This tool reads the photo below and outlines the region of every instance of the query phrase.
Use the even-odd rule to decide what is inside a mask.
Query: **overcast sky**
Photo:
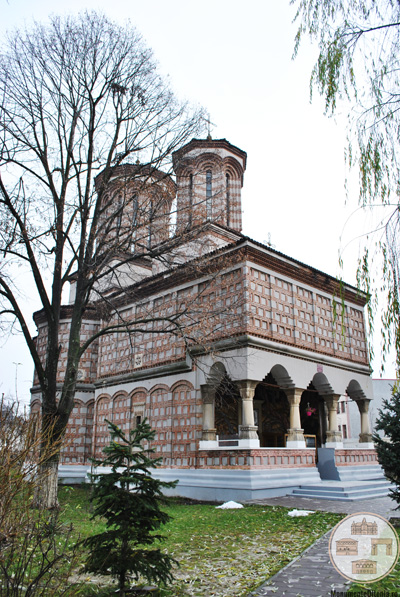
[[[130,20],[153,50],[162,74],[170,76],[172,87],[179,98],[204,106],[210,114],[213,138],[223,138],[247,152],[248,158],[242,193],[243,233],[258,241],[270,240],[277,250],[334,276],[339,274],[338,259],[339,249],[345,247],[343,276],[346,282],[354,284],[359,246],[358,236],[371,225],[367,217],[357,211],[357,192],[351,193],[346,206],[344,154],[346,132],[343,120],[335,121],[324,116],[322,101],[317,97],[309,104],[309,77],[317,49],[305,44],[295,62],[291,59],[296,26],[292,23],[294,8],[289,6],[289,0],[204,0],[200,3],[187,0],[112,0],[72,0],[56,3],[45,0],[1,0],[0,36],[17,27],[29,26],[33,19],[44,22],[50,13],[73,14],[86,8],[101,10],[111,18],[120,21]],[[28,400],[32,376],[30,357],[23,345],[14,341],[0,347],[0,392],[15,394],[15,373],[18,368],[18,395]],[[394,377],[394,367],[386,368],[386,377]]]

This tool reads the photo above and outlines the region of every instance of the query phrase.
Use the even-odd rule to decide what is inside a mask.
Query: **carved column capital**
[[[369,411],[369,407],[371,400],[372,399],[364,398],[362,399],[358,399],[354,401],[357,403],[357,404],[360,414],[367,414]]]
[[[201,392],[202,400],[204,404],[207,404],[214,403],[215,397],[215,386],[211,384],[203,384],[200,386]]]
[[[260,382],[255,380],[239,380],[234,383],[238,387],[242,400],[253,400],[254,394],[256,387]]]
[[[290,405],[300,405],[300,403],[302,395],[305,390],[304,389],[295,387],[296,388],[284,388],[283,390],[287,397]]]
[[[340,398],[340,394],[333,394],[331,395],[324,395],[323,397],[328,409],[328,411],[333,411],[333,410],[337,412],[337,406]]]

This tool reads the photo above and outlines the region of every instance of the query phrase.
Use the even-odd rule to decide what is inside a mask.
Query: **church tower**
[[[124,164],[113,168],[102,199],[102,211],[98,237],[103,243],[105,247],[109,246],[113,250],[120,253],[141,253],[145,255],[150,252],[153,247],[168,239],[170,235],[170,212],[176,191],[176,187],[170,176],[149,165],[131,164]],[[102,182],[101,173],[96,180],[96,189],[100,190]]]
[[[246,166],[247,154],[224,139],[214,140],[209,137],[205,139],[194,139],[173,154],[173,166],[176,174],[177,192],[177,219],[176,230],[178,234],[197,226],[205,224],[207,221],[241,232],[242,226],[241,189],[243,185],[243,176]]]

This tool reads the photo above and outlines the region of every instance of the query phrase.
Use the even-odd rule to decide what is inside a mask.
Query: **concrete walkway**
[[[248,597],[332,597],[335,589],[338,593],[347,591],[352,583],[348,581],[337,572],[330,561],[328,550],[329,539],[331,531],[318,540],[297,558],[290,563],[256,590],[250,593]],[[308,510],[318,510],[341,513],[345,516],[349,514],[360,512],[368,512],[381,515],[387,519],[400,516],[400,511],[395,511],[397,504],[391,498],[387,497],[351,502],[345,502],[296,497],[292,496],[285,496],[261,500],[254,500],[247,502],[261,504]]]

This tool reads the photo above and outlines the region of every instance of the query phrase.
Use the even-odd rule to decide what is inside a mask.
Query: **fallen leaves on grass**
[[[246,595],[301,553],[315,539],[312,532],[303,534],[300,526],[288,532],[271,533],[270,525],[263,525],[260,519],[260,531],[256,534],[241,533],[233,539],[231,535],[217,535],[209,534],[190,538],[191,547],[182,554],[180,545],[174,550],[173,555],[180,563],[180,568],[174,572],[175,581],[171,587],[162,592],[164,597],[181,596],[238,597]],[[316,537],[321,535],[321,530],[315,532]]]
[[[342,516],[319,511],[307,517],[289,517],[287,508],[248,505],[241,509],[218,509],[209,504],[189,504],[171,501],[166,508],[172,519],[163,529],[166,540],[160,544],[160,548],[179,561],[180,566],[174,570],[175,580],[172,585],[161,590],[160,597],[244,597],[300,554],[319,537],[338,522]],[[88,523],[89,517],[83,493],[78,491],[68,495],[65,511],[66,521],[72,519],[77,532],[83,537],[93,532]],[[101,591],[97,593],[81,590],[80,595],[106,595]],[[83,504],[81,509],[76,508],[77,503]]]

